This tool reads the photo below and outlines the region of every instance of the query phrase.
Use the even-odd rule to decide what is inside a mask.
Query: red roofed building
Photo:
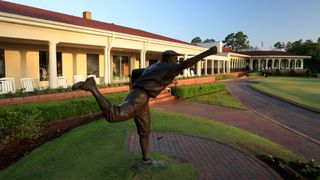
[[[26,90],[32,85],[38,88],[53,88],[70,86],[74,83],[89,76],[95,76],[97,83],[113,83],[128,82],[130,74],[133,69],[146,67],[160,59],[163,51],[170,49],[182,54],[180,60],[186,59],[202,52],[209,47],[203,47],[172,38],[141,30],[94,20],[90,11],[84,12],[82,17],[78,17],[28,6],[4,1],[0,1],[0,86],[11,87],[17,87],[5,90],[0,88],[0,94],[22,88]],[[262,69],[261,67],[303,68],[303,57],[278,54],[247,54],[250,52],[233,53],[229,48],[224,48],[222,43],[218,43],[219,54],[208,57],[193,67],[183,72],[183,76],[202,75],[227,73],[248,68],[252,69]],[[272,61],[272,66],[264,65],[263,61],[267,64]]]
[[[283,51],[245,51],[236,53],[244,55],[251,57],[247,60],[247,62],[250,70],[259,70],[278,69],[298,69],[302,70],[303,68],[303,59],[312,58],[309,56],[299,56],[289,52]]]

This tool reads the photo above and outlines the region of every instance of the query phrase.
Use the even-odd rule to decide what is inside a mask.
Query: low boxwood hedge
[[[207,84],[197,85],[179,86],[175,88],[174,93],[175,96],[180,99],[183,99],[200,95],[204,94],[208,94],[214,92],[220,91],[225,89],[225,84],[221,82],[219,82],[217,83]]]
[[[36,138],[40,135],[41,129],[40,130],[41,124],[46,122],[64,119],[92,113],[101,111],[98,104],[93,97],[86,97],[84,98],[80,98],[68,100],[60,101],[56,101],[44,103],[34,103],[19,105],[14,105],[2,107],[0,109],[0,145],[5,144],[8,139],[8,137],[12,137],[20,139],[32,139]],[[128,94],[123,92],[121,93],[107,94],[106,96],[111,103],[117,104],[123,101]]]

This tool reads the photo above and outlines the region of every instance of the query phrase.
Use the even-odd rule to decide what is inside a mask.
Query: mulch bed
[[[52,140],[61,135],[69,131],[78,126],[83,125],[96,120],[103,118],[102,113],[96,113],[87,115],[56,121],[46,123],[43,127],[41,136],[34,140],[21,140],[11,141],[4,149],[0,151],[0,171],[8,167],[17,161],[25,155],[29,153],[34,149],[38,147],[48,141]]]

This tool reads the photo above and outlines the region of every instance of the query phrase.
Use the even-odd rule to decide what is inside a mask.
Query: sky
[[[320,0],[227,0],[225,1],[219,0],[127,0],[6,0],[8,1],[58,12],[76,16],[82,16],[82,12],[87,10],[92,12],[94,20],[106,22],[138,29],[189,42],[195,37],[199,36],[202,40],[209,39],[214,39],[221,42],[228,34],[240,31],[244,32],[247,36],[251,46],[263,49],[271,49],[276,42],[292,42],[301,39],[305,40],[310,39],[316,42],[320,35]]]

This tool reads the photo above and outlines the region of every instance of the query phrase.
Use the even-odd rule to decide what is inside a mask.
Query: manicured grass
[[[251,81],[256,82],[251,84],[251,86],[260,90],[288,100],[308,107],[314,108],[320,111],[320,79],[310,78],[292,78],[278,77],[280,78],[274,77],[266,78],[259,78]]]
[[[198,170],[193,164],[186,162],[177,162],[173,160],[167,155],[158,153],[151,153],[152,159],[163,160],[167,161],[167,166],[163,169],[147,169],[144,173],[139,173],[132,169],[134,162],[140,159],[140,153],[129,153],[124,151],[123,146],[127,132],[136,130],[132,120],[121,123],[109,124],[103,119],[75,129],[56,139],[43,145],[32,152],[10,167],[0,172],[0,179],[196,179],[198,176]],[[153,125],[153,129],[164,131],[173,131],[182,133],[210,138],[224,143],[254,154],[269,154],[287,159],[302,159],[298,155],[283,147],[268,140],[243,130],[230,126],[200,118],[152,110]]]
[[[242,103],[237,100],[224,88],[224,90],[212,93],[205,95],[198,96],[190,98],[190,100],[202,103],[217,105],[222,106],[234,108],[239,109],[246,109],[246,108]]]

